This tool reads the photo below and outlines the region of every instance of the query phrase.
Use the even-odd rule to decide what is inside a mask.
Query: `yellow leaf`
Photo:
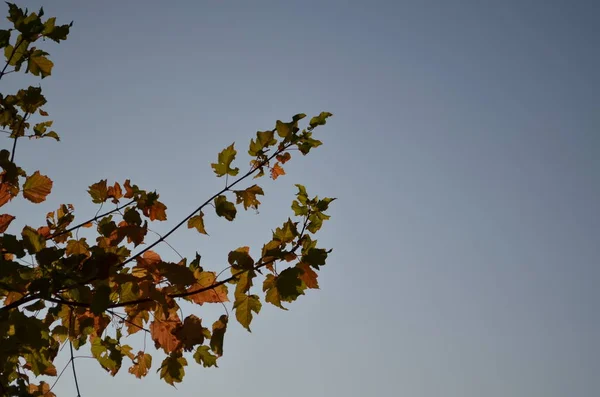
[[[29,176],[23,186],[23,196],[30,201],[34,203],[40,203],[46,200],[46,197],[50,194],[53,184],[52,180],[46,176],[42,175],[37,170],[34,174]]]

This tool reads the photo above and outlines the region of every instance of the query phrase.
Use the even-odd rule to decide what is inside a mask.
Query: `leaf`
[[[237,295],[236,299],[233,307],[236,312],[236,318],[241,325],[245,327],[249,331],[251,331],[249,326],[253,318],[252,312],[259,313],[261,309],[262,305],[257,295]]]
[[[287,222],[283,224],[283,228],[276,228],[276,230],[273,234],[273,239],[286,243],[293,241],[298,235],[296,224],[292,222],[290,218],[288,218]]]
[[[244,190],[238,190],[234,191],[237,197],[236,203],[238,204],[243,203],[245,211],[246,210],[251,207],[258,210],[258,205],[260,205],[260,201],[255,197],[258,195],[264,195],[264,192],[262,188],[255,184],[255,185],[249,187]]]
[[[42,175],[37,170],[34,174],[29,176],[26,180],[23,186],[23,196],[30,201],[34,203],[40,203],[46,200],[46,198],[51,192],[53,184],[52,180],[46,176]]]
[[[66,253],[68,255],[90,255],[89,246],[87,243],[85,238],[82,238],[78,240],[70,240],[67,242]]]
[[[4,30],[0,30],[0,48],[3,48],[9,45],[10,40],[11,32],[10,30],[6,30],[2,29]]]
[[[29,70],[33,75],[38,76],[41,74],[41,78],[44,78],[50,75],[54,65],[52,61],[51,61],[43,55],[38,55],[36,56],[32,56],[29,58],[28,67]]]
[[[114,199],[111,201],[115,204],[118,204],[120,198],[124,197],[123,196],[121,187],[119,183],[115,182],[113,186],[109,186],[107,192],[107,197]]]
[[[307,250],[307,252],[302,254],[302,262],[307,264],[317,269],[319,269],[320,266],[325,265],[327,257],[331,250],[329,250],[318,248],[311,248]]]
[[[280,162],[282,164],[284,164],[291,159],[291,154],[288,152],[284,152],[286,153],[281,153],[276,156],[276,160]]]
[[[46,239],[41,235],[34,229],[26,225],[22,231],[23,241],[25,247],[31,254],[35,254],[46,246]]]
[[[92,202],[98,204],[105,202],[108,198],[107,180],[103,180],[91,185],[88,190],[88,192],[92,198]]]
[[[319,116],[312,117],[309,124],[313,128],[320,125],[325,125],[326,123],[326,119],[332,116],[333,116],[333,114],[328,112],[321,112]]]
[[[204,368],[211,367],[217,367],[217,356],[211,354],[208,346],[199,346],[193,356],[198,364],[202,364]]]
[[[197,304],[201,305],[204,303],[221,303],[229,301],[227,294],[227,286],[223,284],[192,295],[186,296],[189,300]],[[204,271],[198,269],[194,273],[197,282],[187,290],[191,293],[195,291],[205,289],[216,283],[216,273]]]
[[[173,386],[174,386],[174,383],[181,383],[185,374],[184,366],[187,366],[187,360],[179,354],[172,354],[164,359],[159,370],[160,370],[160,378],[166,380],[164,381]]]
[[[295,268],[287,268],[278,275],[276,279],[276,287],[279,293],[281,300],[289,302],[296,300],[298,296],[303,295],[303,291],[302,280],[300,279],[301,269]]]
[[[155,220],[164,221],[167,219],[166,212],[167,207],[162,203],[158,201],[155,201],[149,209],[149,217],[151,221]]]
[[[277,141],[274,137],[274,131],[271,130],[267,131],[258,131],[257,134],[256,140],[251,140],[248,153],[252,156],[256,156],[260,153],[266,148],[277,143]]]
[[[234,148],[234,142],[231,145],[221,151],[218,156],[218,163],[212,163],[211,166],[219,178],[226,175],[236,176],[239,172],[239,168],[232,168],[230,167],[233,160],[235,159],[237,151]]]
[[[245,246],[244,247],[240,247],[233,251],[230,251],[228,255],[228,262],[234,269],[239,270],[245,270],[252,269],[254,265],[254,261],[249,254],[249,247]]]
[[[271,274],[268,274],[265,279],[263,283],[263,291],[266,292],[265,301],[270,303],[284,310],[288,310],[282,306],[281,302],[281,298],[278,290],[276,286],[277,277]]]
[[[37,397],[56,397],[56,394],[55,394],[49,390],[51,390],[51,386],[47,383],[43,381],[41,381],[39,385],[40,386],[33,385],[35,384],[30,383],[28,387],[28,391],[32,396]]]
[[[176,336],[179,340],[184,351],[189,351],[193,350],[193,346],[200,345],[204,342],[204,336],[203,332],[204,328],[201,323],[201,319],[196,316],[192,314],[185,318],[184,322],[182,327],[177,330]]]
[[[228,317],[225,315],[221,315],[219,320],[215,321],[212,328],[212,334],[210,344],[211,349],[215,354],[218,358],[223,355],[223,349],[224,337],[226,330],[228,321]]]
[[[107,285],[100,284],[96,289],[94,293],[90,307],[90,309],[94,314],[99,315],[103,313],[109,306],[112,302],[110,296],[112,292],[111,288]]]
[[[199,214],[192,217],[188,220],[188,228],[195,228],[198,232],[203,234],[208,235],[208,234],[205,229],[203,218],[204,214],[201,210]]]
[[[177,316],[173,316],[167,319],[160,320],[157,318],[151,322],[150,327],[151,335],[157,349],[161,348],[168,354],[176,350],[179,345],[179,341],[173,333],[181,324],[181,322]]]
[[[306,284],[307,288],[314,289],[319,289],[318,280],[317,282],[318,275],[307,263],[301,263],[297,266],[302,270],[302,274],[300,275],[300,279]]]
[[[237,211],[235,205],[227,200],[227,198],[223,195],[219,195],[221,196],[216,197],[214,201],[216,212],[218,216],[223,217],[229,221],[234,221]]]
[[[133,365],[129,369],[129,373],[134,374],[137,378],[141,378],[147,375],[152,362],[152,356],[143,352],[144,351],[139,351],[136,356]]]
[[[280,163],[276,163],[271,169],[270,172],[271,178],[274,180],[276,180],[279,176],[284,175],[285,175],[285,170],[278,164]]]
[[[0,216],[0,233],[4,233],[6,231],[10,224],[15,218],[14,216],[7,214],[3,214],[1,215]]]
[[[8,202],[13,199],[12,198],[16,196],[15,188],[9,184],[4,182],[3,182],[1,183],[0,184],[0,207]]]

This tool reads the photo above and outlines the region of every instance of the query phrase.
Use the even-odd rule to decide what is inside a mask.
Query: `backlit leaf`
[[[199,346],[193,356],[197,363],[203,365],[203,367],[217,367],[217,356],[210,353],[210,348],[207,346]]]
[[[203,329],[200,318],[192,314],[184,319],[183,326],[178,329],[176,333],[176,336],[179,340],[184,351],[189,351],[193,350],[194,346],[201,345],[204,341]]]
[[[224,336],[227,328],[228,318],[226,315],[221,315],[219,319],[214,322],[212,329],[212,334],[210,344],[211,349],[216,356],[219,357],[223,355],[223,350]]]
[[[53,62],[49,60],[46,56],[42,55],[32,55],[29,59],[28,66],[30,71],[33,75],[37,76],[41,75],[42,79],[50,75],[53,67],[54,66]]]
[[[91,185],[88,190],[88,192],[92,198],[92,202],[98,204],[102,203],[106,201],[108,197],[108,193],[107,180],[103,180]]]
[[[15,218],[14,216],[7,214],[3,214],[1,215],[0,216],[0,233],[4,233],[6,231],[10,224]]]
[[[183,378],[185,374],[184,366],[187,366],[187,360],[179,354],[172,354],[164,359],[159,370],[160,372],[160,378],[166,380],[164,381],[171,385],[182,382]]]
[[[252,208],[257,209],[261,202],[255,197],[258,195],[264,195],[263,189],[257,185],[253,185],[243,190],[238,190],[234,191],[237,197],[236,203],[238,204],[243,203],[245,209]]]
[[[193,302],[201,305],[204,303],[220,303],[229,301],[227,294],[227,286],[223,284],[210,289],[209,287],[216,283],[216,275],[214,272],[202,271],[198,269],[194,273],[197,282],[188,289],[188,292],[192,292],[200,290],[205,290],[188,296],[186,297]]]
[[[246,295],[242,294],[237,296],[233,307],[236,312],[236,318],[240,324],[250,331],[250,324],[253,318],[253,313],[251,312],[259,313],[261,309],[262,305],[257,295]]]
[[[141,378],[147,375],[148,371],[151,366],[152,362],[152,356],[143,352],[144,351],[139,351],[136,356],[133,365],[129,369],[129,373],[134,374],[137,378]]]
[[[221,196],[216,197],[214,201],[215,206],[217,215],[223,217],[229,221],[233,221],[236,215],[237,211],[235,205],[227,200],[227,198],[223,195],[219,195]]]
[[[26,225],[22,231],[23,241],[26,249],[32,254],[34,254],[38,252],[46,246],[46,239],[34,229]]]
[[[157,349],[162,348],[167,354],[176,350],[179,345],[179,341],[173,333],[181,324],[181,322],[177,316],[173,316],[167,319],[162,319],[155,318],[155,320],[151,322],[150,327],[151,335]]]
[[[30,201],[34,203],[40,203],[46,200],[46,198],[51,192],[53,184],[52,180],[46,176],[39,174],[41,172],[37,171],[28,177],[25,182],[23,186],[23,196]]]
[[[271,178],[274,180],[278,178],[279,176],[284,175],[285,175],[285,170],[278,164],[280,163],[276,163],[271,169],[270,172]]]
[[[234,143],[221,151],[218,156],[218,163],[212,163],[211,165],[214,171],[217,175],[219,177],[226,175],[236,176],[239,172],[239,168],[231,168],[231,164],[235,158],[237,152],[234,148]]]
[[[187,224],[189,229],[194,228],[199,232],[203,234],[208,235],[208,234],[205,229],[203,218],[204,214],[201,210],[199,214],[194,216],[189,219]]]
[[[319,287],[317,279],[318,277],[317,273],[306,263],[301,263],[297,266],[304,272],[300,275],[300,279],[306,284],[307,288],[318,289]]]
[[[89,255],[89,246],[87,243],[85,238],[82,238],[78,240],[71,240],[67,241],[67,245],[66,250],[67,255]]]

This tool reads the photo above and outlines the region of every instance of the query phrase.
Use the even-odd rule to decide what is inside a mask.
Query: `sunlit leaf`
[[[51,192],[53,184],[52,180],[46,176],[42,175],[37,171],[28,177],[25,182],[23,186],[23,196],[30,201],[34,203],[40,203],[46,200],[46,198]]]
[[[274,180],[278,178],[279,176],[284,175],[285,175],[285,170],[278,164],[280,163],[276,163],[271,169],[270,172],[271,178]]]
[[[250,324],[253,318],[253,312],[258,314],[260,312],[262,305],[257,295],[249,295],[241,294],[237,296],[233,307],[236,313],[236,318],[240,324],[250,331]]]
[[[239,168],[231,168],[231,164],[235,158],[237,152],[234,148],[234,143],[221,151],[218,156],[218,163],[212,163],[211,165],[214,171],[219,178],[225,175],[236,176],[239,172]]]
[[[197,363],[203,365],[203,367],[217,367],[217,356],[210,353],[210,348],[207,346],[199,346],[193,356]]]
[[[129,368],[129,372],[139,378],[146,376],[151,366],[152,362],[152,356],[143,352],[144,351],[139,351],[135,357],[133,365]]]
[[[187,224],[189,229],[194,228],[199,232],[203,234],[208,235],[208,234],[205,229],[203,218],[204,214],[201,210],[198,215],[193,216],[189,219]]]
[[[257,185],[253,185],[243,190],[238,190],[234,191],[237,197],[236,203],[238,204],[243,203],[245,209],[252,208],[257,209],[261,202],[255,197],[258,195],[264,195],[263,189]]]

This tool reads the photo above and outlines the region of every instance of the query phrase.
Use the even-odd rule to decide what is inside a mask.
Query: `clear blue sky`
[[[191,361],[184,383],[175,390],[153,375],[141,382],[124,371],[113,380],[92,360],[78,360],[82,397],[134,394],[149,396],[274,396],[551,397],[600,395],[600,320],[599,315],[600,199],[600,57],[598,53],[600,3],[596,1],[175,1],[48,1],[45,13],[75,23],[68,42],[48,46],[56,71],[43,85],[61,142],[22,142],[16,159],[29,170],[42,169],[55,180],[54,192],[46,205],[27,207],[23,221],[40,225],[45,213],[64,201],[74,203],[81,219],[95,212],[85,191],[90,184],[104,178],[135,183],[160,192],[172,222],[185,215],[222,185],[209,168],[219,150],[234,141],[243,149],[253,134],[297,113],[333,112],[336,116],[318,132],[325,144],[309,157],[295,159],[280,180],[262,182],[268,195],[260,215],[245,214],[233,225],[214,217],[206,220],[211,239],[185,230],[170,242],[186,256],[200,250],[207,268],[223,269],[229,249],[250,244],[255,252],[288,213],[296,183],[304,183],[312,194],[338,197],[319,242],[335,249],[320,277],[321,289],[303,297],[286,312],[267,305],[254,322],[252,335],[232,321],[219,369],[205,370]],[[68,372],[55,389],[63,396],[75,396],[72,378]],[[197,314],[213,320],[219,309],[201,309]],[[18,87],[15,74],[4,87]],[[19,2],[37,9],[39,1]]]

